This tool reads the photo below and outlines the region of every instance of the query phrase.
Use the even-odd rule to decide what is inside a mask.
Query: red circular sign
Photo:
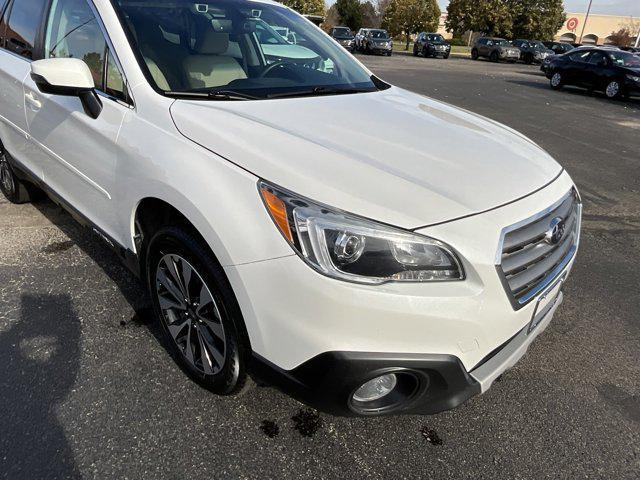
[[[575,30],[578,27],[579,21],[576,17],[571,17],[567,22],[567,29],[571,30]]]

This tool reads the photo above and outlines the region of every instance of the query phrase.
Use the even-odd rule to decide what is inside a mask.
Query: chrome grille
[[[515,308],[521,307],[535,297],[561,273],[577,251],[580,230],[581,206],[576,192],[573,190],[553,206],[530,219],[507,228],[503,232],[499,255],[498,270],[502,277],[504,285]],[[558,231],[563,229],[563,234],[559,236]]]

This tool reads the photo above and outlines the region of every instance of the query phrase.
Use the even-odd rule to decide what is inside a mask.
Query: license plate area
[[[527,334],[528,334],[535,330],[540,323],[546,316],[553,307],[557,300],[566,276],[566,274],[557,280],[541,294],[536,303],[533,315],[528,327]]]

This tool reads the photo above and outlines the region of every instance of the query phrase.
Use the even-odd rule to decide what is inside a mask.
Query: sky
[[[603,14],[640,17],[640,0],[593,0],[591,12],[595,14]],[[586,12],[589,0],[564,0],[565,12],[574,13]],[[449,0],[438,0],[438,1],[444,13]],[[335,3],[335,0],[325,0],[328,5]]]
[[[593,0],[591,12],[595,14],[603,14],[629,16],[640,16],[640,0]],[[586,12],[588,6],[589,0],[564,0],[565,12],[576,13]],[[445,10],[449,0],[438,0],[443,11]]]

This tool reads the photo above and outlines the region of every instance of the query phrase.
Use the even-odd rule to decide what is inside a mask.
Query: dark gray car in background
[[[511,62],[517,62],[520,58],[520,49],[514,46],[508,41],[506,39],[490,37],[481,37],[476,40],[471,52],[471,58],[475,60],[481,57],[484,57],[496,62],[503,60]]]
[[[368,54],[380,54],[390,56],[392,55],[393,41],[386,30],[380,29],[369,29],[364,38],[362,45],[362,50]]]
[[[425,57],[436,57],[440,56],[445,59],[449,57],[451,50],[451,46],[444,38],[441,34],[435,33],[421,32],[417,37],[414,44],[413,53],[414,56],[421,54]]]
[[[520,58],[524,63],[531,64],[536,63],[541,64],[546,58],[554,55],[555,53],[550,49],[545,46],[542,42],[534,40],[516,39],[511,42],[513,46],[520,48]]]
[[[352,52],[355,50],[355,38],[349,27],[339,26],[338,27],[334,27],[329,31],[329,35],[337,41],[342,46],[346,49]]]

